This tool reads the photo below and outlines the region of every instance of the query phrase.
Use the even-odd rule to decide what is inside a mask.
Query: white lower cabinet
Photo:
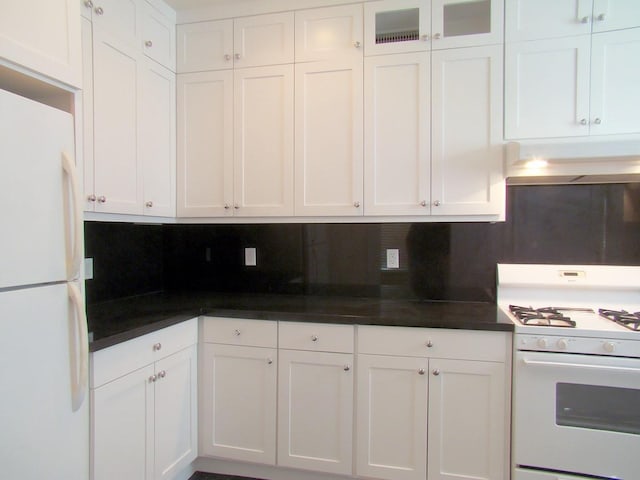
[[[202,337],[200,408],[200,455],[271,465],[276,464],[276,404],[277,372],[277,323],[270,321],[248,320],[228,318],[204,318],[202,322]]]
[[[322,472],[350,475],[352,471],[353,381],[353,327],[346,325],[299,324],[280,322],[280,346],[279,357],[278,404],[278,465]],[[339,352],[344,338],[350,340],[347,347],[350,352]],[[298,339],[289,343],[283,338]],[[304,347],[307,342],[310,350]],[[288,349],[295,346],[298,350]]]
[[[91,479],[96,480],[128,479],[145,480],[170,480],[197,457],[197,360],[196,347],[197,326],[196,319],[92,353],[91,404]]]

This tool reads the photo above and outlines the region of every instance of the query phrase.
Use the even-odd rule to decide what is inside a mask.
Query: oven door
[[[600,478],[630,480],[639,478],[640,462],[640,359],[554,353],[517,351],[515,364],[513,408],[513,460],[517,466],[596,476]]]

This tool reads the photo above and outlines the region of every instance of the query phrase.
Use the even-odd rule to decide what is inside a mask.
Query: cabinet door
[[[139,106],[138,71],[138,55],[133,49],[122,49],[112,41],[113,37],[104,34],[94,25],[93,63],[94,69],[94,181],[97,200],[95,211],[128,214],[142,214],[142,185],[141,164],[138,160],[138,129],[137,114]]]
[[[357,59],[362,57],[363,47],[363,35],[362,4],[350,5],[295,11],[295,61],[299,62],[320,60]]]
[[[142,24],[141,20],[142,10],[140,4],[137,0],[95,0],[92,15],[94,29],[110,39],[110,43],[120,50],[126,51],[130,53],[140,49],[141,29]]]
[[[354,355],[350,354],[286,350],[279,351],[278,419],[278,465],[324,472],[348,475],[352,474],[353,377],[352,368]]]
[[[428,359],[419,358],[370,355],[358,355],[357,378],[357,413],[356,428],[357,436],[356,475],[391,480],[424,480],[426,476],[427,434]]]
[[[430,69],[428,52],[367,57],[365,61],[365,117],[364,188],[365,200],[364,211],[366,215],[411,214],[417,215],[430,213],[430,98]]]
[[[579,35],[591,33],[591,19],[593,0],[505,0],[505,41],[509,43],[519,41]]]
[[[508,468],[506,456],[508,445],[505,426],[509,413],[505,403],[505,368],[503,363],[434,359],[430,359],[429,394],[428,475],[429,480],[475,480],[479,479],[496,480],[504,479]]]
[[[0,57],[14,63],[77,88],[82,86],[82,66],[80,8],[79,0],[38,0],[26,2],[22,0],[2,0],[0,20]]]
[[[293,65],[285,65],[237,70],[234,75],[234,214],[241,216],[289,216],[293,214],[293,77]]]
[[[592,35],[591,92],[590,133],[598,135],[640,133],[640,95],[638,91],[638,78],[640,78],[640,28],[596,34]]]
[[[156,362],[155,373],[157,379],[154,383],[155,387],[155,411],[154,415],[155,441],[155,480],[162,480],[175,478],[176,473],[193,461],[197,456],[197,366],[196,345]]]
[[[221,20],[220,21],[202,22],[178,25],[177,30],[177,72],[182,73],[226,69],[233,68],[233,20]]]
[[[640,27],[640,6],[636,0],[594,0],[593,15],[593,32],[601,32],[628,28],[633,27]]]
[[[139,128],[140,154],[143,169],[144,215],[175,216],[175,173],[176,168],[175,149],[175,103],[175,74],[149,60],[141,62],[140,76],[141,86],[140,92],[141,104]]]
[[[507,44],[505,50],[505,138],[512,139],[560,137],[589,135],[589,98],[590,52],[591,35],[584,35],[552,40],[544,40]]]
[[[154,374],[153,366],[147,366],[119,378],[92,391],[91,403],[92,407],[92,480],[130,479],[153,480],[153,474],[153,383],[151,379]]]
[[[177,212],[179,217],[199,217],[232,215],[231,206],[233,202],[233,71],[228,71],[210,72],[178,75],[177,84]]]
[[[203,361],[201,370],[200,437],[199,446],[203,455],[274,465],[276,458],[276,420],[277,350],[257,347],[247,347],[213,344],[204,344]]]
[[[234,20],[234,64],[235,68],[294,63],[294,12],[289,12],[239,18]]]
[[[175,71],[176,61],[176,45],[175,26],[173,21],[165,16],[145,1],[144,5],[142,21],[142,48],[145,55],[159,63],[170,70]]]
[[[95,206],[94,173],[94,146],[93,142],[94,138],[93,81],[93,61],[92,24],[87,18],[83,17],[81,21],[82,29],[82,84],[83,86],[81,94],[82,104],[82,134],[81,139],[83,163],[82,167],[84,192],[85,196],[84,207],[84,211],[93,211]]]
[[[488,46],[432,52],[432,215],[452,215],[499,214],[504,211],[505,188],[503,170],[502,123],[502,46]]]
[[[501,44],[503,40],[503,16],[504,8],[502,0],[432,0],[432,49],[456,48],[460,47],[496,44]]]
[[[364,3],[364,21],[365,55],[372,55],[426,51],[430,49],[431,17],[430,4],[415,0],[382,0]]]
[[[363,66],[361,62],[318,62],[297,64],[295,84],[295,185],[295,211],[296,215],[333,215],[337,216],[362,215],[363,186]]]

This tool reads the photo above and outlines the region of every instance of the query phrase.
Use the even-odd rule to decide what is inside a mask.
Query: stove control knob
[[[568,347],[568,343],[566,339],[559,339],[556,344],[558,349],[562,350],[566,350]]]
[[[539,338],[537,341],[537,346],[540,348],[546,348],[548,344],[547,339],[545,338]]]
[[[603,347],[603,348],[606,352],[610,353],[614,352],[615,348],[615,344],[612,342],[604,342]]]

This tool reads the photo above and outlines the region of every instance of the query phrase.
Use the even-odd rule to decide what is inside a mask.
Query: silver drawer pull
[[[436,369],[434,369],[432,373],[433,373],[434,376],[436,376],[440,375],[440,370]]]
[[[432,340],[428,340],[425,344],[425,346],[429,348],[433,347],[433,343]]]
[[[234,335],[236,336],[240,336],[241,335],[241,331],[239,329],[235,329],[234,331]]]
[[[420,368],[418,371],[419,376],[420,375],[424,375],[425,374],[425,370],[424,368]]]
[[[153,345],[153,349],[154,351],[158,351],[161,350],[162,346],[162,344],[161,343],[157,343]]]
[[[351,367],[348,363],[347,365],[344,366],[343,370],[346,372],[350,371]]]
[[[317,342],[319,338],[317,335],[313,335],[312,334],[311,339],[313,342]]]

